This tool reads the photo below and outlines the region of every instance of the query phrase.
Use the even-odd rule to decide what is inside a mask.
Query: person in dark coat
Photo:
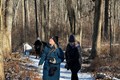
[[[64,54],[61,48],[59,47],[58,42],[58,38],[59,37],[55,36],[51,38],[50,37],[49,44],[46,46],[45,46],[44,50],[41,56],[41,58],[38,65],[38,71],[42,70],[41,69],[41,66],[44,62],[43,71],[43,80],[59,80],[60,76],[60,63],[63,62],[64,58]]]
[[[41,56],[40,53],[42,44],[39,37],[38,37],[34,44],[35,54],[37,59],[37,56]]]
[[[69,71],[70,68],[72,74],[71,75],[71,80],[79,80],[78,77],[77,72],[78,74],[78,72],[81,68],[81,64],[82,60],[81,55],[80,46],[79,42],[76,42],[75,39],[74,35],[70,35],[69,40],[69,42],[66,49],[65,54],[66,62],[65,69],[66,67]]]

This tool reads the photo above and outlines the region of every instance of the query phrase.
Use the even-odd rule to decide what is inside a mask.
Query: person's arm
[[[77,45],[77,49],[79,54],[79,61],[81,65],[82,63],[82,54],[80,44],[78,47]]]
[[[66,62],[65,67],[68,71],[69,69],[68,63],[69,61],[68,56],[69,58],[68,52],[69,46],[67,45],[65,53]]]
[[[26,44],[24,44],[24,53],[26,49]]]
[[[68,45],[67,45],[65,53],[66,62],[68,62]]]
[[[47,52],[47,48],[46,46],[42,53],[41,58],[38,65],[42,65],[45,60]]]
[[[64,53],[62,49],[60,48],[59,48],[55,51],[57,51],[57,54],[58,58],[56,58],[56,64],[58,64],[64,61]]]

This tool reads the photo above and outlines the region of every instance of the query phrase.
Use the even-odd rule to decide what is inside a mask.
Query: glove
[[[38,67],[37,71],[40,73],[41,73],[42,67],[42,65],[38,65]]]
[[[55,58],[51,58],[50,57],[49,62],[55,64],[56,63],[56,59]]]
[[[68,64],[66,62],[65,67],[68,71],[69,69]]]

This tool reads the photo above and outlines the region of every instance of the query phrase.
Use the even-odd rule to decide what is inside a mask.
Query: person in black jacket
[[[72,73],[71,76],[71,80],[79,80],[78,77],[77,72],[78,74],[78,72],[81,68],[82,58],[81,57],[81,53],[80,46],[79,42],[76,42],[75,39],[74,35],[70,35],[69,40],[69,42],[66,49],[65,53],[66,63],[65,68],[70,69]]]
[[[40,53],[42,44],[39,37],[38,37],[34,44],[35,51],[36,59],[38,55],[39,57],[40,55]]]
[[[34,46],[36,58],[39,57],[40,58],[42,54],[42,52],[47,44],[47,42],[41,41],[39,37],[38,37],[34,44]]]

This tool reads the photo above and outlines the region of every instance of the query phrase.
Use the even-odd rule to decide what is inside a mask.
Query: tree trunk
[[[109,4],[109,0],[105,0],[105,11],[104,22],[105,20],[104,27],[104,34],[106,40],[108,37],[108,19],[109,15],[108,14]]]
[[[3,16],[2,18],[3,13],[2,15],[3,11],[2,10],[3,6],[2,5],[3,1],[1,0],[0,1],[0,23],[1,21],[0,26],[0,78],[1,80],[5,80],[4,73],[4,69],[3,58],[4,60],[3,53],[3,49],[2,51],[3,47],[3,30],[2,32],[3,29],[3,24],[2,26],[3,21],[2,20]],[[5,9],[5,8],[4,7],[4,9]]]
[[[83,29],[82,25],[83,27],[82,22],[83,24],[82,17],[82,13],[81,15],[82,11],[81,8],[82,10],[82,1],[80,0],[80,9],[79,7],[80,11],[80,47],[82,44],[82,37]]]
[[[30,0],[27,0],[27,17],[28,23],[27,23],[29,30],[31,28],[30,23]]]
[[[35,22],[36,30],[36,37],[39,37],[38,26],[37,13],[37,4],[36,0],[34,0],[35,8],[35,20],[36,24]]]
[[[109,33],[110,41],[110,54],[108,54],[112,57],[111,51],[112,53],[112,18],[110,18],[110,29],[109,27],[110,31],[110,35]],[[111,6],[112,4],[111,2],[110,7],[110,16],[112,16]]]
[[[25,4],[26,0],[22,0],[22,4],[23,12],[23,41],[26,42],[27,41],[26,38],[27,33],[26,30],[26,2]]]
[[[44,2],[45,1],[41,0],[40,1],[41,5],[40,3],[41,7],[41,30],[42,34],[41,32],[42,38],[42,40],[45,40],[45,30],[44,21],[45,23],[44,16],[44,5],[45,7]]]
[[[89,58],[93,59],[99,54],[100,54],[101,40],[101,30],[102,22],[102,18],[103,16],[102,15],[103,11],[102,8],[103,10],[102,6],[103,0],[95,0],[95,9],[94,22],[93,35],[92,46],[92,50],[91,54]]]
[[[13,1],[11,0],[2,0],[1,4],[2,8],[0,9],[2,9],[1,14],[1,19],[0,34],[0,80],[5,80],[4,76],[4,72],[3,59],[4,58],[3,55],[3,53],[5,57],[9,57],[9,55],[11,52],[11,35],[12,25],[13,15],[12,17],[13,11]]]
[[[114,18],[113,21],[114,19],[113,28],[113,42],[115,45],[116,39],[116,25],[117,21],[116,16],[117,16],[116,11],[117,13],[116,8],[116,0],[114,2],[114,7],[113,14]]]
[[[75,23],[76,23],[75,12],[74,8],[72,6],[72,0],[66,0],[66,4],[68,15],[70,27],[70,30],[71,34],[75,34],[76,33],[75,28],[76,28]]]

